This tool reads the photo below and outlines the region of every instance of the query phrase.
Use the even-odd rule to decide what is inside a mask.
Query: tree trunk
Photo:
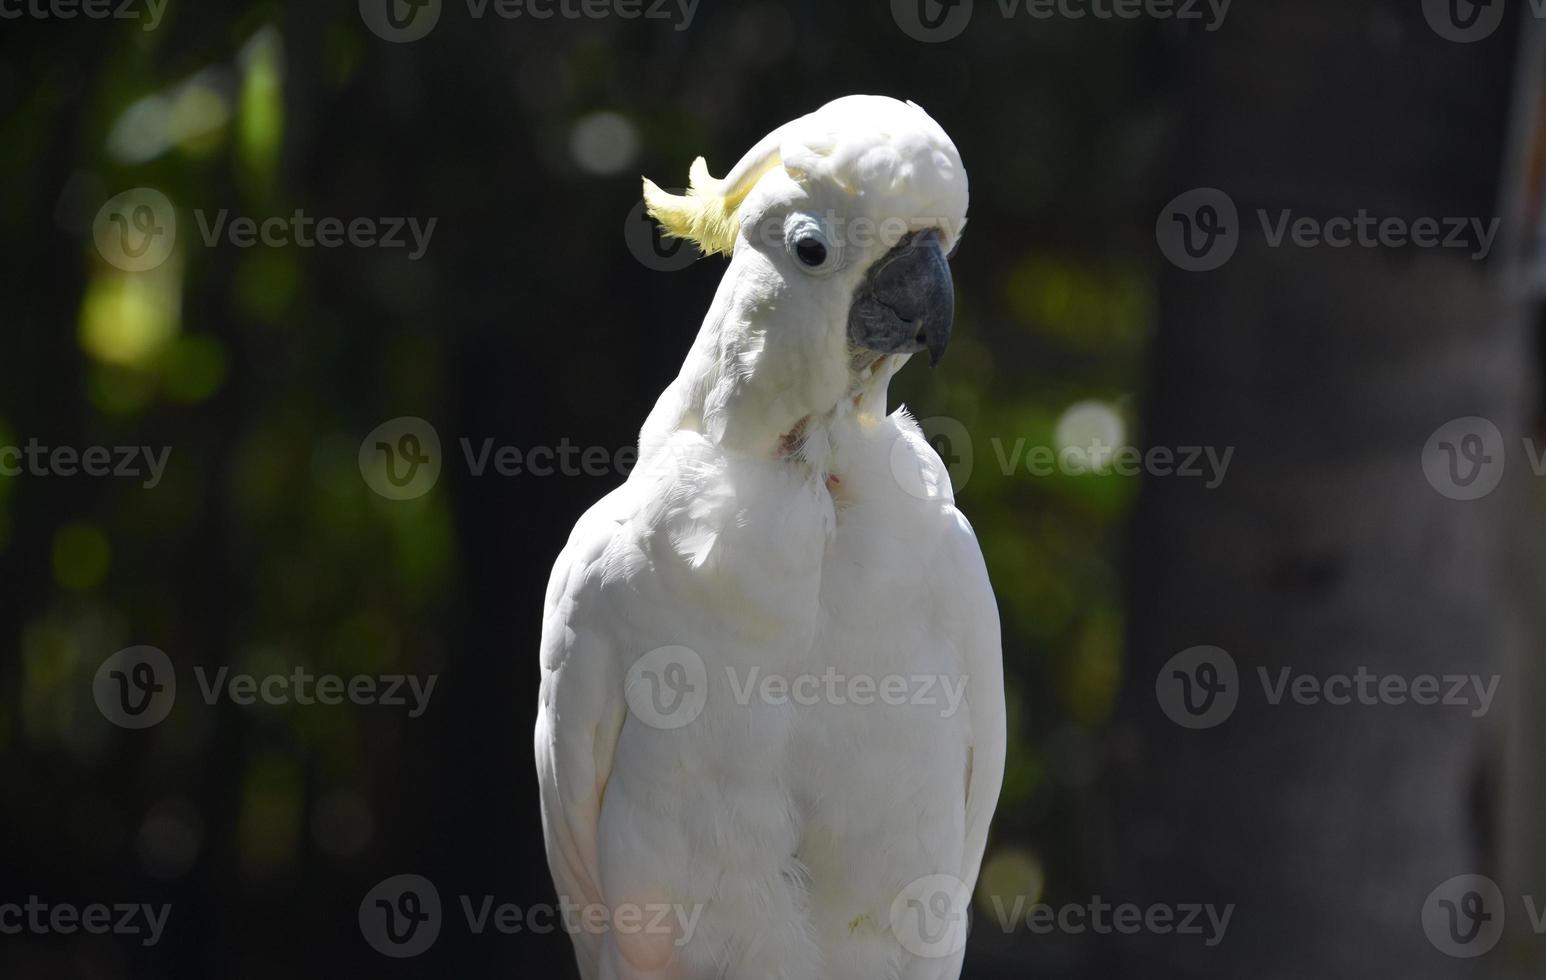
[[[1424,934],[1423,909],[1435,887],[1461,873],[1502,877],[1494,861],[1495,766],[1508,693],[1504,643],[1518,616],[1504,578],[1522,521],[1523,439],[1530,384],[1524,317],[1506,301],[1498,259],[1475,261],[1469,249],[1272,245],[1259,215],[1401,217],[1491,217],[1499,213],[1518,25],[1511,20],[1486,41],[1463,45],[1439,37],[1416,4],[1300,0],[1235,5],[1226,28],[1195,39],[1181,166],[1161,201],[1192,187],[1218,187],[1239,207],[1238,252],[1215,272],[1165,271],[1145,437],[1152,447],[1234,447],[1233,462],[1217,490],[1183,478],[1148,478],[1133,521],[1129,592],[1129,672],[1111,742],[1104,868],[1095,891],[1111,902],[1234,905],[1224,940],[1150,932],[1097,938],[1103,976],[1254,978],[1418,978],[1480,975],[1506,951],[1475,959],[1448,957]],[[1270,701],[1286,667],[1296,677],[1453,675],[1502,676],[1492,711],[1472,706],[1369,704]],[[1503,484],[1481,500],[1451,500],[1424,475],[1425,444],[1442,424],[1471,415],[1494,421],[1509,455]],[[1238,670],[1235,710],[1216,727],[1184,728],[1161,710],[1173,656],[1200,644],[1222,648]],[[1524,918],[1516,895],[1506,912]]]

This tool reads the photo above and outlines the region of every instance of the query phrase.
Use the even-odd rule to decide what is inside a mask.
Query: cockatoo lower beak
[[[910,234],[871,267],[850,308],[848,331],[850,341],[859,347],[883,354],[929,352],[932,366],[939,362],[948,344],[954,320],[954,290],[950,269],[936,230]]]

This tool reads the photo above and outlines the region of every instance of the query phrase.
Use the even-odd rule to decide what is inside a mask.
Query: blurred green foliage
[[[17,299],[0,351],[17,382],[0,402],[0,443],[172,446],[172,463],[153,493],[130,481],[0,476],[0,553],[11,588],[13,657],[0,670],[0,772],[50,803],[10,819],[51,857],[93,867],[127,847],[152,877],[187,873],[190,846],[212,878],[246,888],[291,875],[316,852],[347,862],[370,852],[372,827],[412,832],[415,788],[398,782],[405,741],[428,736],[398,715],[354,711],[184,710],[127,747],[91,712],[91,675],[109,653],[138,642],[165,648],[191,689],[192,667],[348,673],[476,671],[486,658],[513,663],[505,745],[477,746],[497,760],[487,778],[523,784],[542,579],[573,518],[619,478],[467,489],[455,439],[471,421],[539,443],[623,444],[685,350],[719,270],[709,261],[684,274],[651,273],[632,262],[620,234],[642,171],[669,183],[701,152],[720,168],[772,124],[853,89],[920,100],[955,136],[973,176],[972,223],[956,261],[961,307],[956,344],[938,372],[909,367],[893,390],[923,420],[956,419],[969,435],[971,466],[957,496],[980,536],[1002,608],[1014,740],[988,878],[1002,892],[1056,890],[1078,874],[1083,799],[1123,670],[1118,539],[1138,483],[1118,474],[1030,473],[1024,452],[1067,443],[1071,408],[1107,436],[1136,441],[1135,392],[1153,315],[1146,231],[1122,224],[1154,125],[1131,27],[987,20],[939,49],[908,42],[881,5],[706,5],[688,32],[623,23],[469,24],[450,5],[437,35],[411,46],[383,45],[348,5],[211,3],[169,6],[165,25],[18,25],[61,45],[4,54],[0,159],[12,214],[51,230],[49,245],[18,265]],[[440,245],[417,264],[387,250],[205,247],[198,215],[289,215],[300,208],[315,216],[436,215]],[[373,494],[355,464],[361,437],[384,419],[419,414],[440,424],[448,471],[432,494],[403,504]],[[179,209],[176,254],[152,272],[120,272],[93,247],[92,222],[103,200],[136,185],[162,189]],[[447,649],[481,635],[460,622],[507,612],[475,598],[498,566],[470,555],[497,538],[511,616],[481,634],[494,649]],[[575,130],[601,111],[612,136],[588,168]],[[65,800],[94,799],[90,821],[59,812]],[[475,407],[504,401],[508,413],[480,420]]]

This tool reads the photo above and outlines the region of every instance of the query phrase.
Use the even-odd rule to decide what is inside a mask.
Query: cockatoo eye
[[[784,225],[784,247],[793,260],[803,272],[813,275],[825,275],[835,270],[840,264],[841,252],[822,221],[810,214],[796,213],[787,218]]]
[[[826,262],[828,255],[828,250],[824,242],[814,236],[809,236],[800,239],[795,246],[796,254],[803,265],[816,269]]]

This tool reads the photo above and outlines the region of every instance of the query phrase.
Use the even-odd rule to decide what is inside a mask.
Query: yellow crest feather
[[[660,222],[664,235],[691,240],[707,255],[732,253],[739,231],[739,223],[736,212],[756,181],[744,182],[744,186],[726,191],[723,182],[711,177],[705,158],[699,157],[691,166],[689,190],[683,195],[675,195],[665,191],[648,178],[643,179],[644,198],[649,214]]]

